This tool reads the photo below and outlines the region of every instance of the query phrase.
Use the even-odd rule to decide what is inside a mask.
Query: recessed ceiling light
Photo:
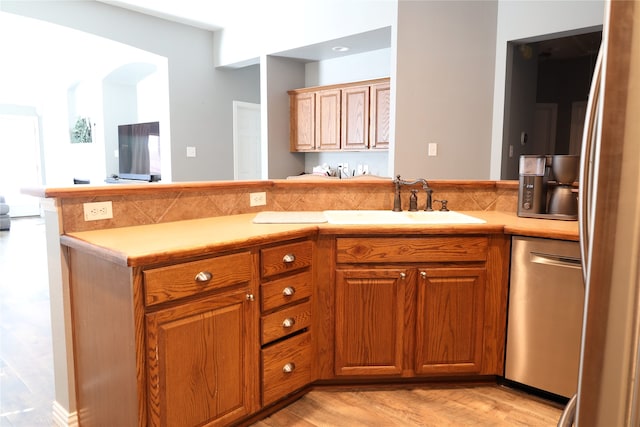
[[[336,46],[332,48],[333,51],[338,52],[345,52],[349,50],[349,48],[345,46]]]

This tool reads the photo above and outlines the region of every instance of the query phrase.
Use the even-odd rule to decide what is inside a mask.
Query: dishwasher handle
[[[548,265],[552,265],[562,267],[581,269],[582,268],[581,259],[575,257],[565,256],[553,254],[548,254],[536,252],[531,251],[530,254],[530,261],[534,263]]]

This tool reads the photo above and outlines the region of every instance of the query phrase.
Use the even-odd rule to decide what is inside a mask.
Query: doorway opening
[[[39,122],[38,116],[34,115],[0,114],[0,166],[0,195],[4,196],[9,206],[10,217],[29,216],[36,216],[40,214],[39,199],[31,196],[21,194],[21,188],[30,187],[37,187],[42,185],[42,177]]]
[[[508,43],[507,54],[507,70],[503,135],[501,179],[518,179],[519,159],[521,155],[542,154],[579,154],[584,116],[584,110],[602,37],[602,31],[590,29],[580,34],[564,35],[546,35],[541,39],[512,41]]]

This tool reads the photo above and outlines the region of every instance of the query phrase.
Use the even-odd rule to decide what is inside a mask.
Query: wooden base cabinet
[[[260,409],[259,322],[259,302],[256,298],[259,254],[256,249],[177,261],[168,264],[131,267],[111,262],[108,258],[91,252],[69,248],[66,256],[69,264],[79,425],[85,426],[230,426]]]
[[[357,269],[337,269],[336,274],[335,320],[336,324],[335,367],[337,375],[400,375],[402,371],[406,288],[409,280],[407,269],[390,268],[370,269]]]
[[[333,368],[335,377],[354,376],[408,377],[460,375],[501,375],[504,350],[504,315],[506,308],[506,271],[499,256],[506,250],[502,240],[481,236],[457,237],[431,236],[399,238],[392,237],[337,238],[335,249],[336,262],[334,296],[335,333],[324,337],[333,340],[334,359]]]
[[[417,298],[415,336],[415,374],[477,374],[481,372],[484,316],[484,304],[486,273],[485,268],[445,268],[421,269],[418,275],[416,294]]]
[[[248,301],[246,292],[242,290],[212,297],[197,302],[157,311],[146,315],[148,359],[148,395],[149,425],[157,426],[227,425],[250,414],[255,408],[255,363],[247,363],[255,359],[254,338],[251,333],[252,301]]]

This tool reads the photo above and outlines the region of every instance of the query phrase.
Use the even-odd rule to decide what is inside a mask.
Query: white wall
[[[215,69],[213,61],[213,36],[211,32],[145,15],[93,1],[23,1],[3,0],[0,4],[0,10],[51,22],[97,35],[166,57],[168,62],[172,172],[173,181],[233,179],[232,139],[231,135],[232,111],[231,100],[259,103],[259,70],[255,67],[235,72]],[[195,158],[186,158],[186,146],[195,146],[199,155]]]
[[[424,2],[400,1],[398,10],[396,67],[395,72],[395,147],[394,172],[408,178],[422,177],[428,179],[487,179],[491,141],[491,127],[494,69],[494,55],[497,14],[497,1],[430,1]],[[438,156],[427,157],[428,143],[438,143]]]
[[[263,173],[267,171],[266,177],[271,179],[278,178],[285,178],[290,175],[297,175],[304,167],[304,153],[290,153],[289,126],[289,119],[290,115],[288,90],[304,85],[304,64],[291,59],[271,56],[267,56],[262,59],[261,71],[263,84],[261,88],[263,102],[261,106],[262,115],[261,123],[266,123],[266,129],[263,125],[262,132],[263,151],[268,153],[266,161],[263,165]]]
[[[495,52],[495,59],[494,94],[490,167],[490,179],[500,179],[501,167],[502,140],[507,54],[507,42],[515,40],[530,41],[536,41],[547,38],[549,34],[556,34],[558,37],[588,32],[601,29],[604,17],[604,2],[598,0],[568,1],[522,1],[500,0],[498,6],[498,16]]]

